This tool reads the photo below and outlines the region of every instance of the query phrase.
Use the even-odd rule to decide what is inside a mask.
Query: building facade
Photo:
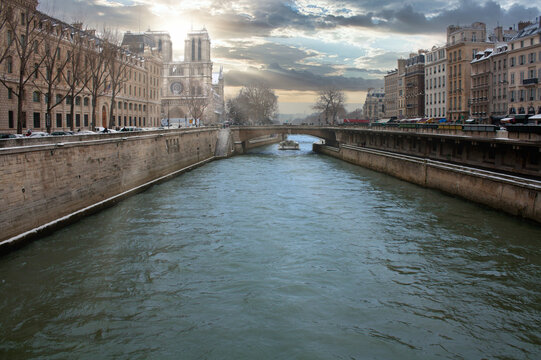
[[[471,62],[471,87],[470,91],[471,97],[469,100],[471,110],[470,115],[472,118],[480,122],[488,122],[488,116],[490,116],[490,108],[489,104],[491,100],[492,89],[497,84],[493,84],[492,60],[493,48],[488,48],[483,51],[478,52],[475,57]]]
[[[389,71],[384,78],[384,96],[385,116],[389,118],[398,118],[398,69],[394,69],[396,70]]]
[[[504,43],[496,44],[495,50],[492,52],[491,59],[491,68],[493,72],[492,81],[492,99],[489,108],[489,122],[494,123],[498,122],[506,116],[508,111],[508,57],[508,45]]]
[[[517,35],[510,40],[507,54],[508,58],[509,72],[509,80],[508,89],[509,93],[508,112],[516,118],[521,120],[528,115],[541,114],[541,18],[535,23],[523,23],[519,24],[519,30]]]
[[[425,78],[424,74],[425,62],[425,53],[423,50],[419,50],[417,54],[413,53],[410,56],[406,61],[404,82],[405,80],[405,116],[408,118],[424,117],[424,99],[425,95],[424,90],[425,90],[424,83]]]
[[[384,100],[385,94],[383,89],[369,89],[363,108],[363,117],[373,122],[378,120],[385,116],[385,109]]]
[[[162,64],[161,58],[148,49],[142,54],[136,54],[121,48],[97,36],[93,30],[82,30],[82,24],[69,24],[38,11],[36,0],[5,0],[2,5],[11,11],[3,11],[0,16],[11,15],[0,29],[0,37],[6,41],[0,41],[0,51],[6,54],[0,65],[0,132],[12,133],[28,129],[35,131],[47,131],[91,129],[97,126],[158,126],[160,122],[160,96],[158,90]],[[112,82],[108,69],[124,69],[117,81],[116,101],[112,102]],[[99,59],[99,67],[95,72],[104,75],[99,79],[91,76],[92,63],[98,64],[88,59]],[[19,50],[23,43],[33,44],[24,55]],[[97,91],[90,90],[100,80]],[[19,104],[22,110],[19,118]]]
[[[469,26],[464,27],[456,26],[449,26],[447,29],[447,78],[447,118],[451,121],[464,121],[470,117],[470,112],[469,103],[471,87],[471,62],[475,57],[478,52],[487,48],[489,44],[486,40],[486,25],[480,22],[476,22]]]
[[[197,121],[204,124],[218,123],[223,121],[224,107],[224,81],[222,69],[218,72],[213,73],[213,63],[211,59],[211,40],[206,29],[191,31],[187,34],[184,45],[184,61],[172,61],[172,48],[169,34],[157,31],[149,31],[142,33],[126,33],[123,42],[133,50],[140,48],[142,43],[150,44],[167,59],[163,62],[163,75],[160,88],[161,98],[161,116],[164,122],[179,122],[184,125],[193,124]]]
[[[446,64],[447,60],[445,47],[438,47],[434,46],[426,55],[425,74],[425,112],[424,116],[428,118],[446,118]]]
[[[398,97],[397,100],[397,107],[398,119],[403,119],[406,115],[405,85],[406,63],[406,59],[398,59],[397,62],[398,81],[397,86]]]

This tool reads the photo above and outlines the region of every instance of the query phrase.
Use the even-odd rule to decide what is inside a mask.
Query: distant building
[[[447,29],[447,73],[448,77],[447,86],[447,118],[451,121],[464,121],[470,117],[470,103],[469,103],[471,88],[471,62],[475,57],[478,52],[490,47],[490,43],[487,42],[486,25],[481,22],[476,22],[471,25],[463,27],[451,25]]]
[[[394,69],[396,70],[389,71],[384,78],[384,90],[385,94],[384,99],[385,112],[385,116],[389,118],[398,118],[398,69]]]
[[[213,63],[211,59],[211,43],[209,35],[206,29],[191,31],[186,36],[184,47],[184,61],[172,61],[172,47],[170,37],[168,33],[156,31],[149,31],[142,33],[126,33],[123,43],[133,51],[141,48],[143,44],[149,44],[163,56],[164,60],[160,90],[162,101],[161,111],[163,119],[182,118],[188,122],[192,115],[189,107],[194,101],[207,102],[202,121],[206,124],[218,123],[223,121],[224,111],[224,81],[222,68],[217,72],[213,73]]]
[[[509,42],[509,47],[507,52],[509,69],[509,114],[516,114],[517,119],[526,117],[526,115],[541,114],[541,22],[541,16],[536,23],[519,23],[517,35],[512,38]]]
[[[38,1],[33,0],[1,0],[12,10],[17,23],[0,28],[0,38],[8,41],[0,41],[0,51],[7,54],[0,68],[0,76],[5,82],[0,87],[0,132],[14,133],[20,120],[23,130],[41,131],[82,130],[97,127],[137,126],[146,127],[159,125],[161,102],[159,88],[162,65],[162,58],[148,46],[144,46],[136,53],[110,43],[96,35],[95,30],[83,30],[81,23],[69,24],[59,19],[51,17],[37,10]],[[74,98],[69,95],[70,79],[82,79],[88,70],[80,67],[77,73],[69,66],[77,63],[77,59],[98,58],[104,49],[108,49],[106,53],[116,66],[124,69],[125,77],[117,82],[119,86],[113,103],[111,80],[103,81],[103,90],[94,100],[88,88],[83,86],[82,81],[70,83],[75,84]],[[58,55],[55,75],[60,73],[50,91],[51,71],[43,60],[50,49]],[[32,53],[28,55],[26,68],[22,63],[17,48],[21,48],[22,38],[32,42]],[[19,73],[27,80],[22,97],[23,112],[20,119],[17,118],[18,108],[16,92],[20,85]],[[47,117],[47,101],[54,98],[54,106]],[[102,65],[100,73],[107,75],[110,68]],[[94,123],[92,119],[93,107],[95,116]],[[75,54],[85,54],[75,58]]]
[[[369,89],[363,108],[363,117],[371,121],[376,121],[385,116],[385,109],[384,100],[385,94],[383,89]]]
[[[434,46],[426,55],[425,72],[425,117],[430,118],[445,118],[446,114],[446,91],[447,87],[446,70],[446,64],[447,60],[445,47],[438,47]]]
[[[398,68],[397,66],[398,75],[397,92],[398,90],[397,106],[398,118],[401,119],[406,116],[405,87],[405,76],[406,72],[405,68],[406,64],[406,59],[398,59],[397,62]]]
[[[404,82],[405,80],[405,95],[406,111],[405,116],[408,118],[424,117],[424,80],[425,56],[426,50],[419,50],[417,54],[413,53],[410,56],[406,61]]]
[[[492,60],[493,48],[488,48],[483,51],[478,52],[475,57],[471,62],[471,87],[470,92],[471,96],[470,101],[471,109],[470,116],[480,122],[488,122],[488,116],[490,116],[489,103],[491,100],[492,88],[497,86],[493,81]]]
[[[489,94],[489,105],[488,114],[489,122],[495,123],[504,118],[508,112],[508,62],[508,44],[504,43],[497,44],[491,55],[491,69],[493,70],[492,79],[492,94]]]

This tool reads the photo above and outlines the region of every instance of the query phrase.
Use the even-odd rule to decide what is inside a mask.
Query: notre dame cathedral
[[[179,123],[188,125],[194,121],[190,107],[190,102],[194,99],[202,99],[205,104],[204,114],[200,120],[206,125],[222,122],[224,115],[224,82],[222,69],[213,73],[213,64],[211,60],[211,41],[206,29],[189,32],[185,41],[184,56],[184,61],[172,61],[173,48],[169,33],[157,31],[148,31],[141,33],[134,33],[128,32],[124,35],[123,46],[127,46],[132,52],[142,52],[146,46],[156,49],[163,59],[163,71],[161,91],[162,119],[168,119],[175,123]]]

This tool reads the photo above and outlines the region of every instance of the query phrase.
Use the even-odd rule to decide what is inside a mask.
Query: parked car
[[[45,132],[33,131],[35,132],[31,132],[31,134],[27,136],[29,137],[45,137],[52,136],[49,133]]]
[[[78,131],[73,134],[76,135],[95,135],[96,133],[92,131],[88,130],[78,130]]]
[[[143,129],[135,127],[128,126],[130,127],[124,127],[121,129],[119,130],[122,132],[127,132],[138,131],[142,131]]]
[[[14,134],[0,133],[0,139],[16,138],[17,136]]]
[[[53,136],[67,136],[75,134],[71,131],[55,131],[50,134]]]

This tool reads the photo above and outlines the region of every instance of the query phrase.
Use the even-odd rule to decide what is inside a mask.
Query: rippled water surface
[[[538,358],[541,351],[541,227],[455,198],[311,152],[312,137],[293,137],[301,142],[301,151],[279,152],[274,145],[253,150],[250,154],[212,163],[157,186],[0,259],[0,358],[233,359],[425,359]]]

